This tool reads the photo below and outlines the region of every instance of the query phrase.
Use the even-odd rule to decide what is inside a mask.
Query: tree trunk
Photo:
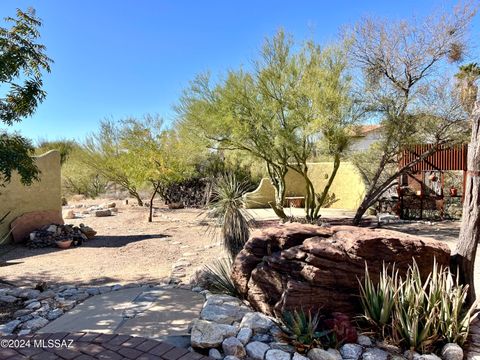
[[[451,268],[454,273],[458,270],[460,283],[469,286],[467,300],[468,305],[472,305],[476,298],[475,294],[474,279],[474,263],[479,242],[480,236],[480,106],[478,101],[471,116],[472,126],[471,142],[468,149],[467,174],[462,220],[460,231],[459,240],[452,256]]]
[[[143,206],[143,202],[140,196],[136,190],[129,190],[130,195],[134,197],[137,201],[138,206]]]
[[[152,195],[150,199],[149,209],[149,213],[148,222],[152,222],[153,220],[153,202],[155,197],[159,190],[160,186],[160,184],[158,183],[152,182],[153,187],[153,191]]]
[[[339,155],[335,155],[334,160],[334,166],[331,174],[329,179],[318,200],[318,203],[315,210],[314,214],[314,218],[317,219],[319,218],[319,212],[321,208],[324,204],[332,184],[335,178],[337,173],[340,166],[340,157]]]

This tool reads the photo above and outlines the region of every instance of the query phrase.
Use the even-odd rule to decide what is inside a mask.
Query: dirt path
[[[183,258],[191,264],[187,269],[187,279],[199,267],[222,255],[222,249],[210,231],[204,211],[193,209],[172,210],[166,209],[157,209],[153,223],[147,223],[147,208],[128,207],[120,207],[118,214],[110,217],[87,217],[82,219],[66,220],[67,223],[78,224],[83,223],[94,228],[98,233],[96,237],[79,247],[61,250],[55,248],[29,249],[23,246],[8,246],[5,253],[0,257],[0,262],[8,262],[7,266],[0,267],[0,278],[20,285],[31,285],[41,281],[61,283],[96,284],[129,283],[134,282],[159,282],[169,277],[173,263]]]

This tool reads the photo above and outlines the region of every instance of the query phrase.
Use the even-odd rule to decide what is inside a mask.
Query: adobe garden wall
[[[334,193],[339,200],[329,207],[338,209],[353,210],[357,209],[366,191],[364,182],[355,166],[349,162],[342,162],[339,168],[331,188],[330,193]],[[274,201],[274,189],[268,178],[264,178],[257,189],[252,192],[245,194],[244,198],[246,203],[246,208],[269,208],[268,201]],[[319,163],[309,163],[309,175],[314,185],[317,192],[320,192],[324,187],[333,168],[333,162],[323,162]],[[296,172],[289,170],[286,176],[286,196],[305,196],[305,183],[302,177]]]
[[[0,224],[0,239],[9,232],[10,223],[17,217],[26,213],[44,211],[55,212],[61,220],[61,177],[60,154],[57,150],[52,150],[40,156],[36,157],[36,164],[41,172],[40,176],[40,181],[34,183],[30,186],[25,186],[21,184],[18,174],[13,174],[11,182],[3,188],[0,188],[0,217],[9,211],[12,211],[2,224]]]

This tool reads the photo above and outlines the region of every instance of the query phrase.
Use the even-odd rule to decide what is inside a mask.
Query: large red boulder
[[[414,258],[418,265],[422,276],[427,277],[431,270],[435,257],[439,265],[449,266],[450,248],[444,243],[434,240],[388,230],[361,228],[350,226],[323,227],[293,223],[265,229],[254,233],[236,258],[232,270],[232,278],[239,291],[244,295],[255,309],[270,315],[297,308],[313,308],[328,312],[338,311],[351,314],[361,311],[358,288],[358,279],[363,280],[367,262],[372,278],[376,281],[384,263],[389,264],[395,263],[401,274],[404,274]]]

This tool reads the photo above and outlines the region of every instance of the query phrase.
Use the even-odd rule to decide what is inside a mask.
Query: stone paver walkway
[[[132,288],[95,296],[90,298],[43,328],[39,332],[49,333],[66,332],[89,332],[109,334],[118,334],[131,335],[165,341],[174,345],[185,347],[189,345],[188,327],[193,320],[198,318],[204,302],[204,297],[189,290],[161,286],[154,288]]]
[[[59,359],[68,360],[167,360],[203,360],[212,359],[197,353],[190,352],[182,348],[178,348],[166,343],[150,339],[125,335],[82,333],[57,333],[51,334],[44,333],[24,336],[6,336],[1,338],[0,359],[5,360],[21,360],[25,359],[40,360],[55,360]],[[9,341],[12,346],[7,346]]]

